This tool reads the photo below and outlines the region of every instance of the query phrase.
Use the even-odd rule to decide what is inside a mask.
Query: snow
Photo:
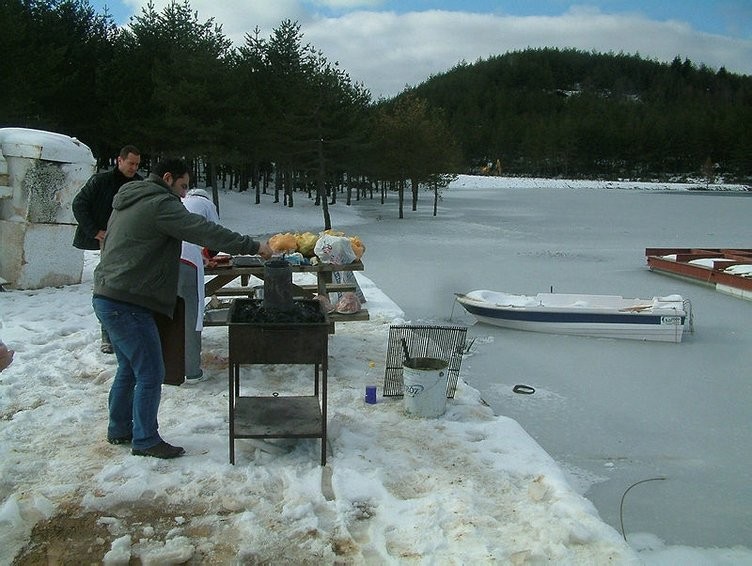
[[[741,265],[736,265],[728,267],[724,271],[731,274],[738,275],[743,277],[747,277],[752,276],[752,265],[748,264],[739,264]]]
[[[682,310],[683,304],[683,298],[679,295],[670,295],[663,297],[652,297],[651,299],[627,298],[611,295],[590,295],[538,293],[534,296],[510,294],[491,290],[475,290],[465,294],[465,297],[489,306],[526,308],[535,307],[543,307],[557,309],[626,310],[637,307],[643,312],[648,312],[644,309],[661,309]]]
[[[699,258],[701,259],[691,260],[688,263],[692,265],[696,265],[712,269],[717,269],[722,268],[724,263],[730,263],[736,261],[732,259],[720,258]],[[752,264],[736,264],[723,269],[723,272],[744,277],[752,276]],[[663,256],[667,259],[674,261],[676,261],[676,254],[670,254],[670,256]]]
[[[73,509],[95,514],[109,537],[92,537],[91,546],[107,564],[126,564],[135,558],[146,564],[265,562],[368,564],[521,564],[550,562],[558,564],[752,564],[752,552],[748,547],[704,548],[669,544],[649,533],[622,534],[606,523],[565,470],[514,419],[489,406],[466,378],[483,365],[474,363],[494,342],[482,331],[465,357],[455,398],[447,401],[447,413],[435,420],[406,415],[402,399],[379,397],[376,405],[364,403],[365,385],[382,385],[388,326],[411,321],[404,312],[413,305],[394,303],[378,279],[387,273],[369,267],[369,238],[364,237],[366,271],[356,275],[367,298],[371,321],[340,323],[330,341],[327,466],[319,466],[320,440],[236,441],[236,466],[228,463],[226,328],[210,326],[204,330],[204,369],[211,379],[193,386],[163,386],[159,428],[166,441],[186,447],[185,457],[167,461],[132,456],[127,447],[106,444],[107,395],[116,366],[114,357],[99,353],[99,327],[91,308],[91,275],[99,255],[88,252],[81,285],[0,293],[0,338],[17,352],[12,365],[0,375],[0,563],[9,563],[29,541],[33,526]],[[321,214],[302,197],[291,210],[265,201],[260,214],[247,194],[222,191],[220,201],[222,223],[236,230],[257,234],[321,229]],[[590,189],[685,190],[684,186],[509,179],[462,176],[452,185],[455,194],[470,196],[475,188]],[[249,393],[310,389],[311,376],[308,367],[243,368],[243,382]],[[366,216],[359,207],[334,206],[335,227],[351,234],[378,232],[387,209]],[[137,520],[128,514],[141,507],[155,509],[154,521]],[[451,205],[442,201],[437,223],[452,214]],[[395,259],[411,250],[397,246],[387,252]],[[540,399],[556,393],[539,389]]]
[[[516,295],[500,292],[488,290],[474,290],[466,294],[467,298],[500,306],[508,306],[521,307],[534,306],[540,304],[537,297],[522,295]]]

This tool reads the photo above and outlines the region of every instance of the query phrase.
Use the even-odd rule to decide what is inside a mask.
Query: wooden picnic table
[[[364,271],[364,266],[361,260],[344,265],[339,265],[327,263],[319,263],[315,265],[300,265],[290,264],[292,273],[315,273],[317,282],[315,289],[310,289],[304,286],[300,288],[307,292],[305,296],[313,296],[314,293],[323,294],[330,292],[338,292],[342,290],[332,283],[332,273],[347,271]],[[205,275],[213,278],[205,282],[205,296],[210,297],[236,279],[240,277],[242,286],[247,286],[251,274],[263,281],[264,273],[264,266],[239,267],[231,265],[221,265],[216,267],[205,268]]]
[[[264,266],[235,266],[231,264],[205,268],[205,275],[210,278],[205,281],[205,294],[207,298],[213,296],[244,296],[249,297],[254,294],[254,289],[248,286],[251,275],[263,281],[264,275]],[[294,285],[295,296],[306,298],[311,298],[316,294],[328,296],[329,293],[338,293],[355,290],[355,286],[351,284],[333,282],[332,273],[350,271],[364,271],[363,261],[359,260],[349,264],[341,265],[321,262],[315,265],[290,265],[292,273],[310,273],[316,275],[316,283],[312,285]],[[330,313],[329,318],[332,322],[355,321],[369,320],[369,315],[367,309],[362,309],[358,313],[349,314]],[[228,286],[234,281],[240,277],[240,286]]]

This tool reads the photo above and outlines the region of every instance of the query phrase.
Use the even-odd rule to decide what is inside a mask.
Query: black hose
[[[665,477],[656,477],[639,481],[629,486],[624,492],[621,498],[620,507],[620,522],[622,535],[625,541],[628,541],[624,530],[623,517],[623,510],[624,500],[627,493],[634,487],[640,484],[652,481],[658,481],[668,479]]]

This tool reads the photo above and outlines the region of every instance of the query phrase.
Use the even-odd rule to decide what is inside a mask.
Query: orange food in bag
[[[319,236],[310,232],[305,232],[303,233],[296,233],[295,236],[297,243],[297,250],[305,257],[310,257],[314,255],[314,248]]]
[[[358,236],[350,237],[350,241],[357,260],[360,260],[365,250],[365,245]]]
[[[268,244],[274,253],[285,253],[297,251],[297,241],[294,234],[290,233],[278,233],[269,238]]]

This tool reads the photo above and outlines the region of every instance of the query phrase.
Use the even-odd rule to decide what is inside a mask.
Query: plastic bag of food
[[[341,296],[336,306],[336,312],[342,314],[353,314],[359,312],[361,309],[361,304],[357,296],[354,292],[344,292]]]
[[[302,265],[309,264],[309,261],[299,252],[292,253],[287,253],[283,254],[282,259],[283,259],[292,265]]]
[[[345,265],[351,263],[356,260],[356,256],[349,238],[343,236],[339,236],[323,233],[318,240],[314,248],[315,255],[323,262],[338,265]]]
[[[268,244],[274,253],[285,253],[297,251],[297,241],[293,233],[278,233],[269,238]]]
[[[311,257],[314,253],[314,248],[319,236],[310,232],[305,232],[303,233],[296,233],[295,235],[297,242],[297,250],[306,257]]]
[[[318,293],[315,297],[321,304],[323,312],[330,313],[335,310],[335,306],[333,306],[327,295],[318,295]]]
[[[358,236],[350,236],[351,245],[355,254],[356,259],[360,260],[365,252],[365,245],[362,241]]]

